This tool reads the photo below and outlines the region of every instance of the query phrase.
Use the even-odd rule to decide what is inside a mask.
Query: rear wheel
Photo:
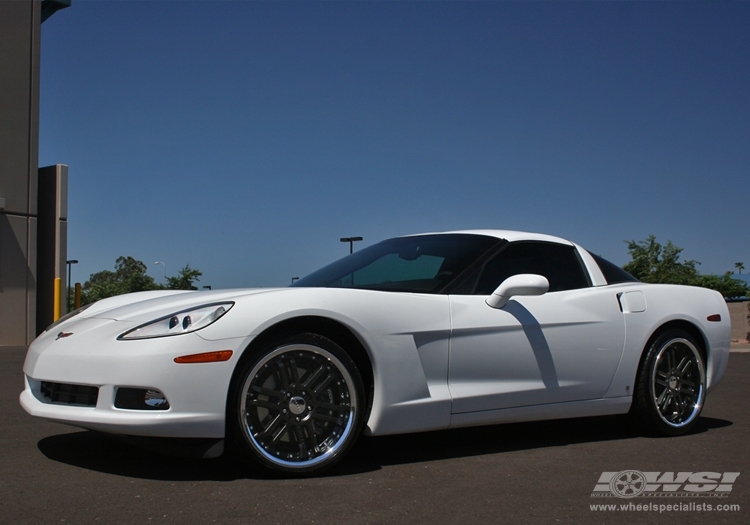
[[[636,415],[642,424],[649,429],[663,435],[679,435],[688,432],[695,424],[702,410],[705,398],[706,384],[705,363],[698,344],[691,335],[682,330],[670,330],[660,335],[649,348],[640,369],[636,393],[637,397],[635,408]]]
[[[229,414],[230,430],[237,451],[244,460],[267,469],[292,475],[305,475],[318,474],[332,467],[351,449],[363,425],[364,390],[361,377],[354,363],[344,350],[331,340],[315,334],[300,334],[268,345],[243,365],[236,376],[230,396]]]

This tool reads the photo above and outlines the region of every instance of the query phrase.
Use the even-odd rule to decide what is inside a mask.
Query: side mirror
[[[543,276],[535,274],[518,274],[510,277],[503,281],[493,293],[486,299],[486,303],[491,307],[496,309],[500,309],[504,307],[512,296],[536,296],[545,294],[549,289],[549,281]]]

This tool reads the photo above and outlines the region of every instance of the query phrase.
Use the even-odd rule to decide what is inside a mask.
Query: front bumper
[[[30,346],[24,366],[25,388],[20,397],[20,404],[32,416],[88,429],[123,435],[194,438],[223,438],[225,433],[225,415],[228,387],[241,350],[248,342],[243,338],[208,341],[193,333],[171,337],[117,342],[117,336],[132,327],[131,323],[92,318],[78,320],[64,326],[64,330],[73,334],[63,338],[57,338],[56,334],[43,334]],[[124,387],[160,390],[169,402],[168,410],[138,410],[115,408],[116,389]],[[42,392],[42,382],[98,387],[98,395],[93,407],[58,401],[54,402]],[[220,350],[233,350],[231,360],[216,363],[178,364],[173,361],[176,357]]]

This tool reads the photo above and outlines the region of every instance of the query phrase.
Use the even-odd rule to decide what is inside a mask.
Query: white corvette
[[[225,439],[233,452],[252,464],[289,475],[311,475],[326,470],[348,453],[359,434],[381,435],[520,421],[630,413],[650,431],[670,435],[685,433],[696,423],[707,394],[724,375],[729,355],[730,326],[727,306],[719,293],[701,288],[641,283],[616,266],[566,240],[545,235],[510,231],[481,230],[409,236],[386,240],[333,263],[286,288],[181,292],[144,292],[102,300],[58,321],[30,346],[24,367],[26,383],[19,402],[33,416],[89,429],[124,435],[213,439],[208,456],[222,453]]]

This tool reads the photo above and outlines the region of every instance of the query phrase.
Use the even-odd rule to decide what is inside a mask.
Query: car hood
[[[80,318],[94,318],[121,321],[146,322],[161,316],[208,304],[230,301],[236,301],[248,296],[289,291],[289,288],[259,288],[255,289],[239,289],[208,291],[153,291],[132,293],[100,300],[81,313]]]

